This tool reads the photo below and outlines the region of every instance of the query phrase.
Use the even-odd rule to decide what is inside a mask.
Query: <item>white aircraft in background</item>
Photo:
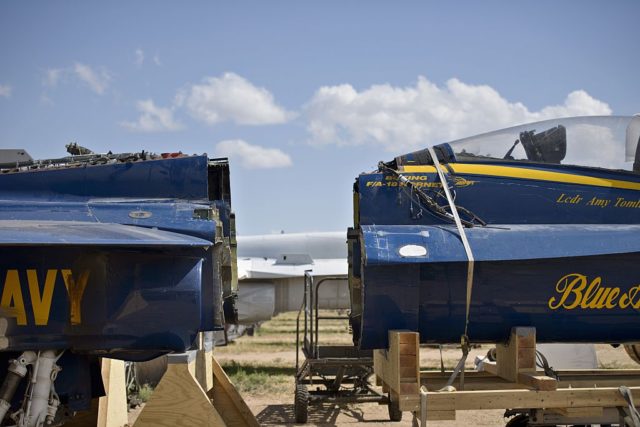
[[[343,276],[344,280],[327,282],[319,289],[319,307],[323,309],[348,309],[350,305],[347,276],[348,268],[347,255],[346,232],[313,232],[307,233],[275,234],[237,237],[238,251],[238,278],[239,282],[238,307],[239,322],[246,325],[264,321],[281,312],[298,310],[302,303],[305,271],[311,270],[315,280],[330,276]]]

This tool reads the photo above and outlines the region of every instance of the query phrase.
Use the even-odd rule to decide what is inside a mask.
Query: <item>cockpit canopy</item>
[[[640,116],[591,116],[556,119],[527,124],[453,141],[442,145],[439,151],[445,161],[453,153],[451,160],[459,162],[521,161],[604,168],[640,172],[640,154],[638,147],[640,140]],[[431,161],[425,149],[396,158],[395,162],[397,166],[426,163]]]

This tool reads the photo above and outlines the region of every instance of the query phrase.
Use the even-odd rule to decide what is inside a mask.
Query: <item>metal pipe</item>
[[[27,374],[27,366],[35,361],[37,357],[35,353],[31,351],[23,352],[17,359],[10,360],[7,374],[0,389],[0,423],[5,419],[6,414],[10,408],[13,397],[20,382]]]
[[[49,400],[51,392],[53,380],[53,373],[57,368],[55,363],[57,359],[55,351],[51,350],[47,350],[40,353],[37,362],[37,368],[34,369],[32,394],[31,399],[31,404],[27,413],[27,425],[30,427],[36,427],[44,418],[48,412]]]
[[[309,316],[309,337],[311,352],[314,358],[317,358],[317,354],[315,345],[314,320],[314,295],[313,290],[314,282],[313,277],[310,272],[308,275],[309,285],[308,283],[309,300],[308,304]]]
[[[315,320],[315,339],[314,356],[319,359],[318,344],[318,321],[321,317],[318,316],[319,306],[319,290],[320,286],[325,282],[332,281],[341,281],[345,278],[336,276],[330,276],[332,277],[327,277],[320,280],[316,285],[315,290],[314,288],[315,294],[314,304]],[[349,319],[347,317],[343,319]]]
[[[304,281],[303,300],[300,308],[297,315],[296,320],[296,372],[300,371],[299,370],[299,350],[300,338],[299,334],[300,330],[299,326],[301,313],[304,309],[304,330],[303,343],[307,342],[306,341],[307,331],[307,288],[308,277],[310,277],[311,270],[305,270],[304,275]]]

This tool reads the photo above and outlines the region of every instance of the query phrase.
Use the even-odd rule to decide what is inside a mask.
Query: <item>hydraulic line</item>
[[[11,402],[15,394],[17,388],[20,382],[26,375],[28,371],[27,366],[33,363],[37,358],[36,352],[28,351],[23,353],[16,359],[10,360],[6,376],[0,389],[0,423],[2,422],[11,406]]]

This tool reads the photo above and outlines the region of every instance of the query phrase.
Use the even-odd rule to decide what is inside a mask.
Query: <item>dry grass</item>
[[[284,389],[288,390],[295,370],[292,366],[278,366],[279,363],[265,365],[261,364],[247,363],[240,363],[232,361],[222,365],[223,369],[241,394],[266,395],[276,393],[281,393]]]
[[[296,319],[297,313],[293,312],[279,314],[263,324],[256,332],[254,336],[244,336],[223,347],[216,347],[215,352],[215,357],[222,365],[227,374],[244,397],[261,398],[277,395],[288,395],[292,394],[294,387],[296,336]],[[322,320],[319,326],[319,337],[322,344],[351,344],[352,340],[346,321],[334,320]],[[322,311],[323,315],[337,315],[336,311]]]

